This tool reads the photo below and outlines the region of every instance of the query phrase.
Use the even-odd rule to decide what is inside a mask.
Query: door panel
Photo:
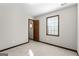
[[[39,41],[39,20],[33,20],[33,23],[34,33],[33,36],[34,34],[34,39],[35,41]]]

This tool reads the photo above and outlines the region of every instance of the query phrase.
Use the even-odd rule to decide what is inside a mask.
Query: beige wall
[[[78,13],[78,17],[76,18],[78,18],[77,25],[77,50],[79,55],[79,4],[77,5],[78,11],[77,9]]]
[[[23,43],[28,42],[28,19],[29,15],[27,14],[25,9],[24,8],[25,5],[23,4],[0,4],[0,50],[10,47]]]

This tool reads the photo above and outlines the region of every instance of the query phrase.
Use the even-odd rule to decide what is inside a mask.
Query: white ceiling
[[[69,3],[63,3],[65,4],[61,3],[41,3],[35,4],[21,3],[9,3],[11,4],[7,3],[6,4],[4,3],[2,4],[0,4],[0,8],[4,8],[3,7],[6,9],[10,7],[12,7],[9,9],[16,8],[14,7],[19,8],[20,8],[20,10],[23,10],[27,13],[25,14],[29,14],[31,16],[36,16],[44,14],[55,10],[66,5],[71,4]],[[22,11],[22,12],[23,12],[24,11]]]
[[[46,13],[51,12],[57,9],[71,5],[76,4],[74,3],[41,3],[37,4],[27,4],[28,7],[27,8],[28,11],[31,16],[36,16],[41,15]]]
[[[55,9],[60,7],[62,5],[60,4],[55,4],[57,3],[50,4],[46,3],[48,4],[28,4],[29,8],[28,6],[28,10],[31,11],[29,13],[33,16],[41,15],[42,14],[47,13],[54,10]]]

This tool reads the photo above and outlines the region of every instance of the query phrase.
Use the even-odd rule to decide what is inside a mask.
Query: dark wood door
[[[33,30],[34,34],[33,32],[33,37],[35,41],[39,41],[39,20],[33,20]]]

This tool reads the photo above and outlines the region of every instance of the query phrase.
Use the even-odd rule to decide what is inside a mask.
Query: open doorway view
[[[29,39],[33,39],[33,20],[32,19],[28,19],[28,37]]]

